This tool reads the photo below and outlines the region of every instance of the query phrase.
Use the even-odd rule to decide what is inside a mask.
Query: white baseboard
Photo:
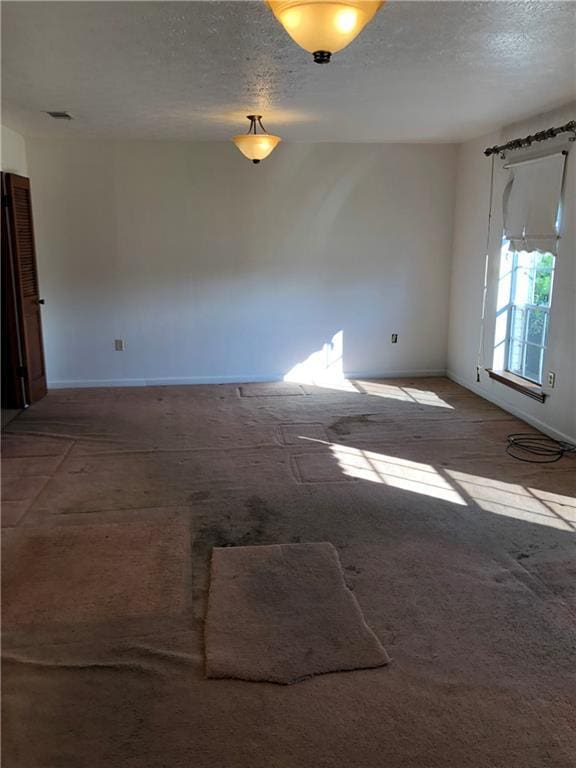
[[[171,378],[135,379],[61,380],[48,381],[48,389],[78,388],[135,387],[208,384],[233,384],[284,381],[284,374],[276,374],[262,375],[204,376]],[[350,379],[406,378],[415,378],[445,376],[447,372],[443,369],[426,369],[424,370],[404,370],[380,372],[350,372],[345,376]]]
[[[551,427],[545,422],[518,408],[507,403],[496,397],[492,396],[483,388],[477,385],[473,382],[466,381],[452,372],[447,370],[446,375],[449,379],[491,402],[516,417],[521,419],[545,434],[555,439],[571,443],[576,445],[576,438],[567,434],[561,432]]]
[[[351,379],[378,379],[401,378],[414,378],[437,377],[442,377],[446,376],[446,369],[419,369],[415,370],[411,370],[403,370],[379,372],[350,372],[346,374],[346,378]]]
[[[50,381],[48,385],[49,389],[78,388],[99,388],[165,386],[209,384],[232,384],[239,383],[281,381],[282,377],[270,375],[268,376],[209,376],[162,378],[147,379],[143,378],[136,379],[86,380],[72,380]]]
[[[96,380],[48,380],[48,390],[60,389],[95,388],[126,387],[138,387],[145,386],[146,382],[142,379],[131,379],[103,380],[100,379]]]

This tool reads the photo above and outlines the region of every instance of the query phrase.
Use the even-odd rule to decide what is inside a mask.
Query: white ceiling
[[[76,136],[197,140],[224,140],[248,127],[243,115],[258,110],[268,130],[294,141],[459,141],[569,101],[576,95],[576,2],[506,2],[410,1],[390,0],[356,41],[325,65],[318,65],[288,38],[262,0],[215,0],[200,2],[2,2],[2,121],[29,136]],[[55,122],[43,110],[68,110],[76,117],[72,123]]]

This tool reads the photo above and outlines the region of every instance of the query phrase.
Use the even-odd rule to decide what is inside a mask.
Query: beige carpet
[[[345,583],[336,550],[328,542],[250,547],[214,548],[211,561],[211,578],[205,629],[206,670],[208,678],[232,678],[290,684],[318,674],[383,666],[389,662],[387,654],[372,630],[367,626],[357,601]]]
[[[14,768],[304,768],[576,768],[575,625],[576,455],[547,466],[521,464],[505,454],[506,434],[531,428],[444,378],[357,383],[349,392],[302,385],[299,392],[274,385],[248,386],[243,395],[233,385],[56,391],[12,421],[3,437],[4,600],[3,766]],[[393,663],[384,667],[316,676],[291,686],[206,678],[204,636],[211,549],[329,541],[336,548],[347,584]]]
[[[180,521],[166,520],[162,522],[107,523],[98,525],[72,526],[63,529],[51,527],[5,529],[2,537],[3,569],[3,637],[8,644],[31,637],[51,642],[69,637],[93,639],[97,636],[108,638],[143,628],[148,631],[158,616],[163,617],[158,628],[165,629],[167,621],[190,608],[188,584],[191,568],[187,527]]]

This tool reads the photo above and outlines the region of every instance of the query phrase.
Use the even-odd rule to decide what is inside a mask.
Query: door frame
[[[44,302],[39,296],[39,290],[33,220],[30,195],[30,182],[28,178],[17,174],[3,172],[1,176],[2,190],[2,270],[3,282],[2,297],[4,305],[2,329],[2,363],[6,369],[2,376],[2,406],[8,408],[24,408],[42,398],[47,393],[43,335],[40,307]],[[36,299],[25,293],[21,278],[20,247],[21,247],[16,208],[16,189],[24,189],[27,195],[28,219],[32,250],[28,261],[33,267]],[[29,317],[36,317],[39,348],[29,338]],[[35,349],[39,357],[42,375],[32,379],[33,368],[31,355]],[[37,313],[30,314],[30,302],[37,306]]]
[[[2,407],[8,409],[22,409],[27,405],[23,378],[21,374],[23,366],[23,360],[21,340],[21,329],[14,271],[14,258],[11,235],[11,218],[9,214],[9,199],[5,183],[6,173],[0,172],[2,197],[1,222],[2,304],[2,393],[1,397]]]

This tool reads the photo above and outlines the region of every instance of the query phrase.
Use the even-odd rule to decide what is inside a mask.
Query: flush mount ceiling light
[[[331,54],[341,50],[351,43],[374,16],[385,0],[266,0],[275,16],[295,42],[303,48],[313,54],[315,63],[326,63],[330,61]]]
[[[248,115],[247,119],[251,122],[247,133],[235,136],[232,139],[234,143],[243,154],[255,164],[266,158],[275,148],[282,139],[277,136],[269,134],[262,125],[261,119],[261,115]],[[257,133],[258,127],[262,133]]]

